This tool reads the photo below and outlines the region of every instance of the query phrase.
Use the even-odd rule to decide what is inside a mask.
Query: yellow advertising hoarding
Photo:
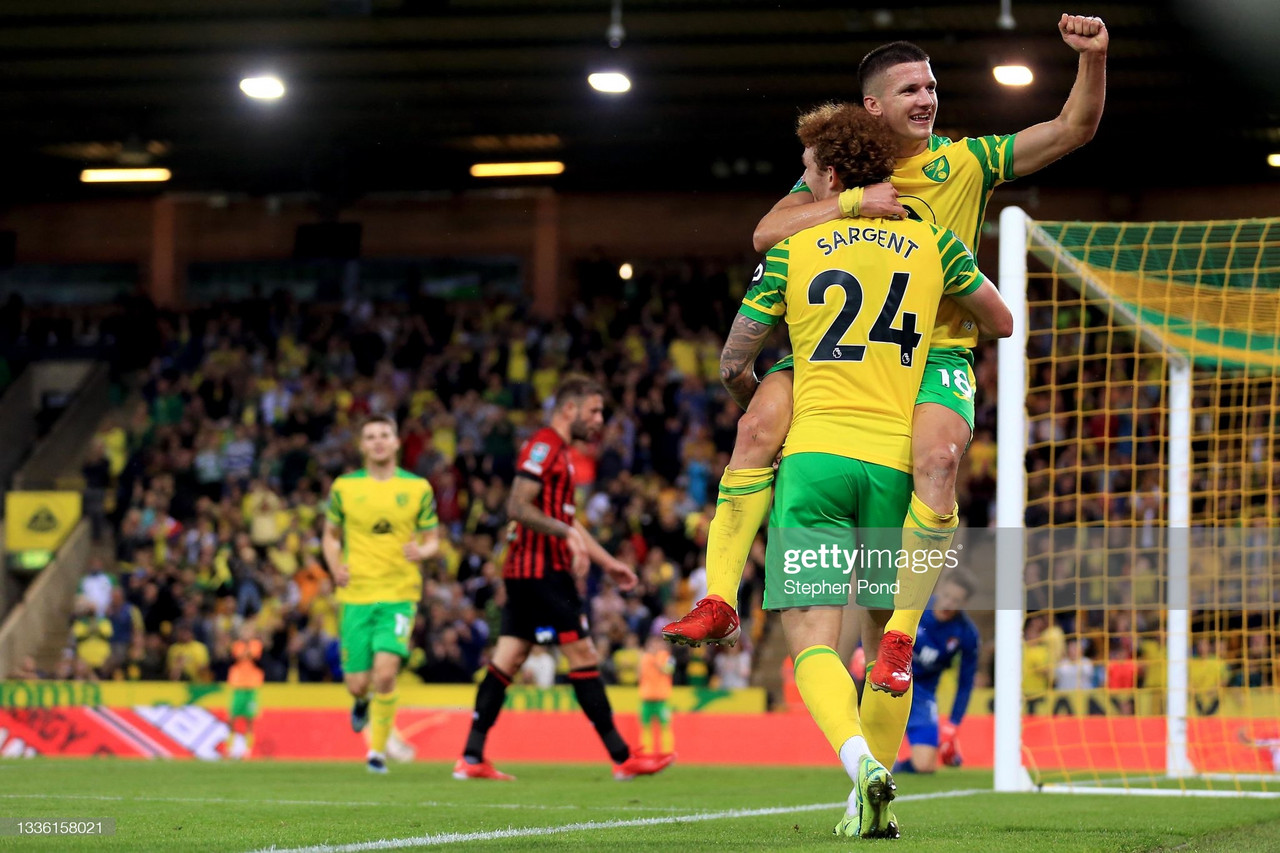
[[[220,707],[228,702],[231,690],[224,684],[197,685],[178,682],[101,682],[97,683],[0,681],[0,708],[88,706],[125,707],[159,705]],[[675,687],[668,702],[674,712],[736,713],[751,714],[766,711],[766,692],[761,688],[718,690],[709,688]],[[352,700],[342,684],[266,684],[259,690],[258,706],[263,709],[349,709]],[[467,709],[474,707],[476,686],[464,684],[426,684],[401,682],[398,689],[400,707]],[[578,708],[572,687],[565,684],[548,688],[514,685],[507,690],[505,707],[513,711],[566,711]],[[607,692],[614,711],[638,713],[640,703],[636,687],[607,687]]]

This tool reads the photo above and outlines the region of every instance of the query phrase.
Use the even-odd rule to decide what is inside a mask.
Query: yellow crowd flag
[[[36,550],[56,551],[78,522],[82,512],[82,495],[77,492],[55,491],[20,491],[5,493],[5,549],[9,552]]]

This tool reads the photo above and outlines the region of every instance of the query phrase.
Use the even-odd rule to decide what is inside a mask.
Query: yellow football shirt
[[[1190,688],[1194,691],[1206,694],[1211,693],[1219,689],[1227,683],[1228,669],[1225,663],[1215,655],[1207,657],[1194,657],[1188,661],[1188,680]]]
[[[786,455],[801,452],[829,453],[912,472],[911,421],[929,347],[929,336],[943,295],[966,295],[978,289],[985,280],[965,246],[949,231],[923,222],[845,219],[807,229],[769,250],[740,309],[741,315],[772,326],[785,316],[795,357],[794,418],[782,452]]]
[[[342,603],[362,604],[421,600],[422,580],[419,566],[404,557],[403,548],[418,532],[434,528],[438,524],[433,491],[427,480],[397,468],[393,476],[385,480],[374,479],[363,469],[338,477],[331,487],[326,519],[342,529],[344,557],[350,572],[350,583],[335,593]]]
[[[183,676],[193,681],[199,679],[210,664],[210,655],[207,647],[199,641],[193,640],[188,643],[175,643],[169,647],[166,656],[166,666],[171,672],[179,662]]]
[[[976,255],[988,201],[995,187],[1014,178],[1013,167],[1014,135],[961,138],[954,142],[946,137],[931,136],[926,151],[898,161],[891,180],[899,195],[898,201],[920,220],[952,230]],[[956,302],[946,300],[940,307],[930,343],[931,347],[960,347],[971,349],[978,344],[978,331],[972,319]]]
[[[890,180],[898,192],[898,201],[908,210],[911,217],[950,230],[976,255],[988,201],[995,187],[1014,178],[1013,165],[1014,135],[967,137],[954,142],[949,138],[932,135],[924,152],[898,161]],[[930,342],[932,348],[953,347],[972,349],[978,343],[978,331],[970,316],[954,302],[944,301],[939,309]],[[802,179],[793,188],[792,193],[809,190]]]
[[[1047,646],[1039,642],[1024,642],[1022,688],[1025,696],[1034,696],[1044,694],[1052,687],[1053,677],[1054,661]]]

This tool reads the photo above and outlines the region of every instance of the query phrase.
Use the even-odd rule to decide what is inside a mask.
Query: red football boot
[[[731,646],[735,646],[740,635],[740,624],[737,612],[718,596],[709,596],[698,601],[692,611],[680,619],[665,626],[662,632],[665,639],[677,645],[699,646],[703,643]]]
[[[614,779],[620,781],[627,781],[639,776],[656,774],[672,764],[675,759],[675,754],[653,755],[633,753],[624,763],[614,765],[613,771]]]
[[[875,690],[887,692],[896,697],[904,695],[912,684],[912,659],[913,639],[901,632],[892,629],[884,634],[881,641],[879,654],[867,678],[867,682]]]
[[[478,779],[485,779],[499,781],[514,781],[516,777],[496,770],[490,762],[484,761],[477,764],[468,763],[464,758],[459,758],[453,769],[453,778],[461,780]]]

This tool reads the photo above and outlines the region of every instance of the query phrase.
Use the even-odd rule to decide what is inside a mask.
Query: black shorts
[[[566,572],[554,572],[543,578],[514,578],[504,579],[507,601],[502,613],[501,635],[514,637],[541,645],[564,645],[589,636],[588,622],[573,578]]]

